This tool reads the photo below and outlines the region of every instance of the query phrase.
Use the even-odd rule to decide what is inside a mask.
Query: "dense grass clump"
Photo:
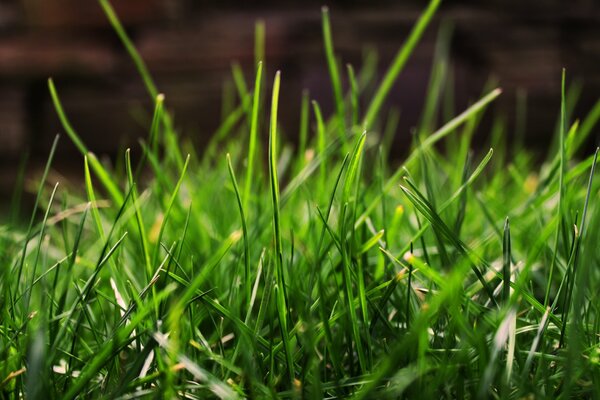
[[[437,51],[422,121],[409,140],[412,149],[401,165],[392,168],[390,145],[398,113],[382,111],[386,97],[439,4],[433,0],[418,21],[383,78],[369,62],[357,72],[350,66],[342,72],[335,55],[327,9],[323,10],[324,46],[336,107],[329,119],[305,94],[296,148],[284,141],[277,120],[280,82],[286,75],[270,72],[262,62],[264,27],[257,25],[257,63],[252,85],[237,66],[234,70],[240,105],[230,113],[201,155],[178,137],[164,100],[107,1],[99,1],[136,65],[155,104],[148,137],[136,150],[126,150],[119,165],[110,168],[90,153],[69,122],[54,82],[49,80],[50,93],[65,132],[82,153],[86,189],[65,191],[47,179],[57,142],[53,145],[28,228],[1,228],[0,393],[4,398],[176,398],[543,398],[600,398],[600,272],[598,183],[594,176],[596,155],[576,159],[600,117],[600,104],[582,121],[569,122],[574,99],[565,94],[565,73],[561,106],[559,115],[553,151],[541,165],[525,150],[507,142],[508,128],[499,120],[492,129],[489,152],[471,153],[471,141],[489,104],[500,95],[500,89],[492,89],[454,117],[444,35]],[[271,93],[265,91],[265,81],[274,77]],[[141,156],[132,163],[131,151]]]

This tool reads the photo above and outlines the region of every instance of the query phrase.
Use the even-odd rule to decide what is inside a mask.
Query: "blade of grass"
[[[503,301],[506,306],[509,302],[510,296],[510,287],[511,265],[511,240],[509,218],[507,217],[505,221],[504,229],[503,242]]]
[[[358,126],[360,116],[359,113],[359,89],[355,74],[354,69],[351,64],[347,64],[347,69],[348,79],[350,86],[350,93],[351,117],[351,126],[354,127]]]
[[[550,289],[552,285],[553,277],[556,261],[558,254],[559,238],[563,220],[563,199],[565,191],[564,184],[564,180],[566,157],[564,135],[565,137],[566,119],[566,109],[565,88],[566,72],[564,68],[562,72],[561,97],[561,105],[559,137],[559,182],[557,211],[557,224],[551,263],[548,277],[548,281],[544,298],[544,307],[548,306],[550,294]]]
[[[39,260],[41,252],[42,245],[46,229],[46,225],[52,206],[53,202],[59,183],[57,182],[54,186],[53,190],[50,195],[47,208],[42,221],[39,233],[39,239],[38,244],[36,247],[35,256],[32,264],[32,268],[30,281],[29,288],[32,288],[35,280],[36,271],[39,264]],[[29,309],[31,294],[31,290],[26,290],[23,295],[25,296],[24,307],[25,312],[28,313]]]
[[[163,218],[157,238],[155,247],[153,252],[152,259],[152,265],[156,265],[158,258],[162,237],[173,206],[177,198],[179,191],[184,179],[190,160],[190,156],[188,155],[182,168],[180,176],[172,193]]]
[[[98,0],[108,20],[134,64],[145,86],[148,93],[153,100],[156,99],[159,94],[157,87],[145,63],[126,32],[112,6],[108,0]],[[176,137],[174,133],[172,119],[167,111],[161,114],[165,127],[167,146],[171,151],[167,154],[175,159],[176,164],[179,169],[183,168],[184,161],[178,145]]]
[[[571,269],[567,283],[566,293],[564,305],[563,321],[559,343],[559,347],[563,347],[570,309],[572,308],[572,301],[575,280],[577,269],[577,261],[582,239],[585,232],[585,222],[590,198],[597,159],[600,148],[597,148],[594,155],[594,158],[590,172],[583,211],[579,229],[576,232],[576,237],[572,262],[567,263],[567,267]]]
[[[308,138],[309,116],[309,91],[305,89],[302,93],[301,106],[299,128],[299,142],[297,155],[298,161],[297,169],[301,170],[305,163],[306,151]]]
[[[420,150],[427,149],[452,132],[458,127],[470,119],[474,115],[482,111],[485,107],[499,96],[503,92],[499,89],[495,89],[468,108],[462,113],[447,123],[423,141]],[[370,214],[378,205],[382,195],[388,193],[395,185],[405,172],[402,168],[398,168],[394,174],[388,179],[384,188],[384,192],[377,194],[365,209],[365,210],[355,222],[356,227],[362,224]],[[411,153],[407,159],[402,166],[408,166],[420,153],[419,149]]]
[[[230,156],[228,152],[226,156],[228,168],[231,180],[235,193],[241,221],[244,246],[244,281],[246,304],[248,308],[251,303],[251,298],[252,286],[250,268],[250,250],[248,234],[246,223],[246,218],[244,213],[244,209],[242,201],[240,197],[239,189],[231,163]]]
[[[97,159],[93,153],[89,152],[87,148],[83,143],[67,118],[62,106],[52,79],[48,79],[48,86],[55,110],[65,131],[71,140],[85,158],[87,155],[89,164],[112,199],[115,203],[120,204],[123,202],[123,195],[109,173]]]
[[[337,115],[337,125],[340,138],[345,142],[345,131],[346,127],[345,116],[345,108],[341,82],[338,64],[335,56],[329,16],[329,9],[325,5],[322,9],[322,30],[326,60],[331,81]]]
[[[367,109],[366,114],[363,120],[363,129],[370,130],[387,96],[391,90],[397,78],[402,71],[405,65],[435,13],[440,3],[440,0],[431,0],[411,31],[406,41],[396,55],[384,77],[377,89]]]
[[[265,23],[262,19],[255,22],[254,39],[254,64],[258,70],[259,64],[262,64],[265,60],[265,34],[266,30],[265,27]]]
[[[32,232],[39,205],[42,195],[45,181],[46,181],[55,153],[60,135],[56,135],[53,141],[45,167],[39,184],[34,203],[33,210],[25,236],[20,258],[19,259],[17,269],[17,274],[15,292],[18,292],[18,285],[20,284],[27,251],[28,244],[31,239]],[[12,305],[11,310],[12,318],[15,319],[15,304],[11,301]]]
[[[125,163],[127,176],[130,188],[132,192],[132,202],[135,210],[136,222],[139,234],[141,247],[146,269],[146,278],[149,279],[152,277],[152,264],[150,256],[148,238],[145,229],[142,215],[139,203],[139,198],[131,167],[130,149],[126,149],[126,159]]]
[[[463,256],[470,261],[471,267],[477,278],[482,285],[491,302],[495,305],[497,305],[492,291],[479,268],[471,258],[473,255],[468,252],[465,245],[457,238],[434,210],[431,205],[409,180],[405,180],[411,189],[401,186],[401,188],[411,202],[429,221],[432,225],[436,225],[441,233],[456,249]]]
[[[275,245],[274,253],[275,263],[275,277],[277,282],[275,286],[276,300],[279,321],[286,359],[288,377],[292,386],[295,378],[295,374],[292,351],[288,328],[288,308],[283,266],[283,251],[280,222],[279,189],[279,185],[277,171],[277,120],[280,84],[280,72],[278,71],[275,76],[273,87],[271,109],[269,137],[269,164],[270,186],[272,205],[274,243]]]
[[[243,203],[246,209],[250,198],[252,181],[255,179],[254,172],[254,167],[256,155],[256,147],[258,131],[258,118],[260,103],[260,91],[262,80],[262,62],[258,62],[257,67],[252,104],[252,115],[250,131],[250,135],[248,149],[248,160],[244,191]]]
[[[327,169],[327,161],[325,157],[326,143],[326,135],[325,126],[320,108],[317,102],[313,100],[312,102],[313,108],[314,113],[317,124],[316,131],[317,129],[317,143],[318,153],[322,156],[322,160],[320,166],[320,183],[322,188],[326,187]]]

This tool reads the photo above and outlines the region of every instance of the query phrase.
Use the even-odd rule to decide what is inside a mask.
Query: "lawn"
[[[600,212],[598,179],[593,176],[597,155],[585,149],[600,117],[600,100],[588,115],[576,120],[566,72],[562,71],[562,96],[547,116],[558,121],[554,138],[543,155],[530,153],[499,119],[484,133],[481,119],[502,90],[490,86],[464,110],[454,114],[444,44],[437,48],[420,124],[404,139],[411,152],[399,163],[391,153],[397,117],[385,100],[440,3],[432,0],[417,21],[384,76],[338,63],[326,8],[322,10],[323,42],[335,106],[331,116],[322,113],[318,100],[303,96],[298,130],[284,133],[278,123],[279,88],[286,71],[270,71],[264,55],[263,26],[257,25],[255,76],[249,77],[234,68],[239,103],[203,150],[176,134],[176,124],[168,110],[168,93],[162,95],[107,0],[98,0],[136,67],[155,105],[148,119],[148,135],[137,147],[125,150],[114,167],[100,161],[80,138],[60,100],[61,83],[49,79],[48,88],[65,133],[53,143],[28,222],[0,227],[0,397],[5,398],[337,398],[600,398]],[[78,190],[49,180],[55,149],[67,138],[79,148],[85,181]],[[471,145],[475,135],[486,137],[484,149]]]

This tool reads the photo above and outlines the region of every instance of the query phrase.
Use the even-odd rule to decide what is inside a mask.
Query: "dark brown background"
[[[114,157],[120,144],[135,143],[135,137],[146,134],[147,128],[139,118],[140,110],[147,110],[150,102],[129,58],[109,26],[97,2],[93,0],[22,0],[0,2],[0,196],[5,199],[11,192],[18,160],[28,151],[33,171],[43,162],[54,134],[62,131],[50,102],[46,81],[50,75],[54,78],[66,110],[78,132],[93,151]],[[255,19],[265,19],[267,30],[266,60],[270,81],[275,70],[282,69],[281,121],[290,134],[296,133],[301,92],[306,86],[327,112],[331,111],[331,94],[321,40],[320,1],[258,1],[114,0],[114,5],[175,115],[176,126],[185,134],[193,137],[200,146],[219,124],[223,83],[230,78],[231,61],[238,60],[244,68],[250,82],[253,69],[253,36]],[[480,95],[483,85],[490,76],[496,76],[505,92],[494,111],[504,113],[513,126],[516,91],[519,87],[527,91],[527,145],[545,148],[558,116],[561,67],[567,67],[570,82],[578,79],[584,84],[575,117],[583,115],[600,96],[600,6],[596,0],[554,1],[487,0],[483,1],[446,1],[394,89],[390,101],[403,110],[398,136],[405,137],[418,118],[428,80],[437,31],[441,20],[453,21],[454,29],[451,52],[456,78],[457,105],[463,105]],[[384,71],[426,3],[422,1],[335,1],[329,2],[336,53],[359,69],[364,47],[371,46],[378,50],[380,70]],[[82,159],[64,134],[56,166],[65,170],[81,170]]]

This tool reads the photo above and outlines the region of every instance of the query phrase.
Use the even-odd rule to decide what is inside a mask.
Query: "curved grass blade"
[[[345,111],[344,100],[339,70],[334,51],[329,16],[329,10],[325,5],[322,9],[322,32],[323,36],[325,53],[330,77],[334,96],[338,123],[337,121],[339,135],[342,140],[345,141]]]
[[[557,216],[557,221],[556,232],[550,267],[546,292],[544,298],[544,307],[548,307],[550,293],[550,289],[552,285],[553,276],[559,249],[558,250],[561,228],[563,225],[563,206],[565,190],[564,186],[565,164],[566,160],[565,139],[566,110],[565,87],[565,68],[562,72],[561,97],[561,107],[559,137],[559,182],[558,193]]]
[[[244,246],[244,281],[246,305],[249,306],[251,302],[252,285],[250,273],[250,251],[246,219],[244,212],[244,208],[240,196],[239,189],[231,163],[230,156],[228,152],[226,156],[229,173],[235,193],[241,220]]]
[[[351,64],[347,64],[347,70],[348,78],[350,86],[350,96],[351,112],[351,123],[353,127],[357,126],[360,117],[359,112],[359,90],[354,69]]]
[[[244,197],[243,197],[245,208],[247,209],[250,197],[252,181],[255,179],[254,172],[256,153],[256,149],[258,130],[258,116],[260,104],[260,91],[262,80],[262,74],[263,66],[262,62],[258,62],[255,81],[252,105],[252,114],[250,130],[250,134],[248,152],[248,158],[247,171],[244,189]]]
[[[405,65],[435,13],[441,1],[439,0],[431,0],[428,6],[422,14],[409,35],[406,41],[396,55],[378,88],[377,89],[367,109],[362,125],[364,130],[370,130],[388,94],[392,88],[398,76],[402,71]]]
[[[510,296],[510,287],[511,265],[511,240],[509,218],[507,217],[505,221],[503,239],[503,301],[506,306],[509,302]]]
[[[277,283],[275,287],[277,309],[286,359],[288,377],[292,385],[295,375],[291,343],[290,341],[288,327],[288,308],[283,266],[283,252],[280,221],[279,190],[279,185],[277,173],[277,121],[280,81],[280,72],[278,71],[275,77],[273,86],[270,123],[269,146],[269,168],[271,197],[272,201],[273,222],[273,226],[275,249],[275,275]]]
[[[462,113],[454,118],[428,137],[422,142],[422,146],[411,154],[404,163],[403,167],[409,165],[414,159],[420,155],[420,151],[427,149],[452,132],[461,125],[468,121],[475,115],[484,109],[487,105],[493,101],[503,92],[499,88],[494,90],[469,107]],[[365,209],[365,210],[357,219],[355,223],[355,228],[365,222],[366,218],[376,209],[383,195],[391,190],[402,176],[404,171],[401,167],[388,179],[384,187],[384,191],[379,193],[373,199]]]
[[[166,209],[157,239],[152,258],[152,265],[156,265],[160,248],[160,245],[166,224],[169,218],[171,211],[176,200],[181,186],[183,182],[190,159],[189,154],[186,159],[182,169],[181,174],[173,191]]]
[[[123,196],[117,185],[113,180],[108,172],[97,159],[93,153],[89,152],[70,123],[64,111],[52,79],[48,79],[48,85],[53,104],[61,123],[67,134],[71,140],[81,153],[84,156],[86,156],[90,159],[88,161],[92,169],[96,174],[112,199],[115,203],[120,204],[123,202]]]
[[[148,238],[146,234],[142,216],[139,203],[139,198],[131,167],[130,149],[126,149],[126,159],[125,163],[127,176],[130,188],[132,192],[132,202],[135,210],[136,222],[139,233],[141,246],[146,269],[146,275],[147,279],[150,279],[152,275],[152,264],[150,256]]]
[[[325,126],[320,108],[318,103],[314,100],[312,101],[313,109],[314,113],[317,124],[317,144],[318,152],[322,157],[320,167],[320,181],[321,187],[325,187],[326,183],[327,173],[327,160],[325,156],[326,146],[327,148],[326,139],[326,133]]]
[[[98,0],[109,22],[113,28],[134,64],[145,85],[146,89],[153,100],[156,99],[159,94],[158,90],[144,61],[126,32],[113,8],[108,0]],[[173,127],[173,124],[169,113],[165,112],[161,114],[165,129],[167,146],[170,151],[168,155],[174,158],[178,168],[182,170],[184,162]]]
[[[48,158],[39,185],[34,203],[33,210],[28,227],[26,232],[20,259],[17,268],[17,277],[16,282],[17,286],[14,290],[18,291],[18,286],[20,283],[25,260],[28,245],[31,238],[33,228],[37,212],[41,198],[45,182],[47,178],[54,156],[60,135],[56,135],[52,144]],[[12,305],[13,318],[14,320],[14,303]]]
[[[495,305],[497,305],[491,288],[479,268],[472,259],[472,255],[467,250],[465,245],[458,239],[435,211],[431,205],[412,183],[408,180],[405,180],[410,187],[410,189],[403,186],[401,188],[413,205],[428,219],[432,226],[436,226],[441,234],[455,247],[458,252],[470,261],[471,268],[482,285],[491,302]]]

